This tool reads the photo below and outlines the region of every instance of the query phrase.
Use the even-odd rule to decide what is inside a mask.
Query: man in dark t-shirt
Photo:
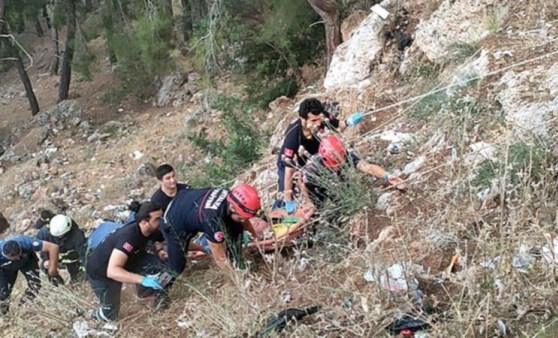
[[[147,252],[146,248],[148,241],[163,241],[159,228],[159,221],[162,215],[161,207],[146,201],[140,208],[136,216],[136,221],[118,228],[108,235],[93,251],[87,262],[87,275],[94,292],[101,302],[101,306],[93,313],[92,318],[96,320],[108,321],[115,320],[118,316],[120,305],[120,299],[122,283],[137,284],[144,288],[138,288],[139,297],[145,297],[152,289],[157,291],[158,297],[165,297],[164,286],[155,274],[161,274],[165,269],[164,263],[156,256]]]
[[[246,184],[234,188],[230,191],[223,189],[191,189],[180,191],[173,200],[167,209],[165,216],[166,229],[163,230],[167,245],[170,266],[175,272],[180,273],[184,270],[186,262],[185,253],[190,241],[198,232],[202,232],[207,237],[212,256],[219,267],[228,272],[233,268],[226,254],[240,255],[243,230],[250,231],[253,235],[257,235],[249,220],[254,217],[261,207],[260,198],[257,191],[251,186]]]
[[[334,130],[339,129],[341,131],[347,127],[355,126],[361,122],[363,118],[362,113],[354,113],[346,121],[340,121],[334,116],[325,110],[321,102],[314,98],[310,98],[303,101],[299,108],[299,118],[292,122],[287,129],[278,160],[279,193],[283,193],[283,199],[279,199],[275,201],[274,208],[280,208],[284,206],[286,210],[290,213],[294,212],[296,205],[293,194],[293,177],[297,169],[302,168],[310,157],[318,152],[320,141],[320,136],[326,127]]]
[[[182,183],[177,183],[176,174],[174,168],[168,164],[163,164],[156,169],[156,176],[160,183],[160,188],[153,194],[151,198],[151,202],[160,205],[163,211],[164,212],[172,200],[176,195],[179,191],[190,188],[190,186],[186,184]]]
[[[384,169],[377,165],[368,163],[352,153],[347,151],[345,147],[338,137],[334,136],[329,136],[322,139],[318,152],[302,170],[302,184],[301,188],[303,195],[309,199],[315,208],[321,209],[326,199],[330,198],[330,190],[335,188],[336,185],[343,180],[344,170],[348,166],[356,167],[361,172],[383,180],[386,184],[394,186],[400,190],[406,189],[406,184],[399,177],[391,175]]]

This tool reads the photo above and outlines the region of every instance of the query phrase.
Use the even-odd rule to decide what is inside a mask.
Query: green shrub
[[[86,40],[81,30],[76,34],[75,43],[75,51],[72,63],[74,70],[78,72],[88,81],[92,80],[91,66],[95,59],[95,55],[89,48]]]
[[[495,161],[487,161],[480,165],[476,172],[476,177],[471,181],[472,186],[481,189],[490,188],[495,178],[504,178],[504,172],[506,175],[506,182],[504,182],[506,187],[514,187],[528,181],[535,183],[539,182],[545,178],[546,174],[546,168],[553,162],[550,154],[542,144],[530,145],[521,141],[508,146],[507,154],[502,151],[499,155],[499,160]],[[503,161],[507,156],[507,164]]]
[[[257,82],[250,82],[247,86],[247,94],[250,98],[250,102],[258,106],[263,109],[267,108],[270,102],[283,95],[294,99],[299,88],[296,79],[292,77],[288,77],[277,81],[273,81],[265,83]]]
[[[408,114],[410,117],[423,119],[437,113],[447,104],[449,99],[445,91],[439,91],[424,97],[417,102],[408,110]]]
[[[463,63],[467,59],[472,56],[478,51],[478,47],[472,44],[466,43],[454,43],[449,46],[446,54],[443,59],[446,64],[458,64]]]
[[[210,103],[213,109],[224,111],[222,123],[226,131],[227,138],[218,140],[210,139],[205,129],[188,135],[188,139],[200,150],[212,159],[211,163],[204,163],[201,168],[186,170],[185,175],[194,186],[219,186],[224,185],[236,177],[260,157],[264,144],[264,134],[252,121],[251,113],[252,107],[238,98],[231,96],[219,95]]]

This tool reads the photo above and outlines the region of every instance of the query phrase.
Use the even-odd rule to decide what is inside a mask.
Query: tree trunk
[[[43,30],[40,22],[38,18],[35,18],[35,26],[38,37],[42,37],[44,35],[44,31]]]
[[[8,50],[8,54],[15,59],[17,69],[21,80],[24,86],[30,105],[31,111],[33,116],[39,112],[39,106],[31,84],[30,80],[26,71],[22,60],[17,49],[10,41],[4,44]],[[5,0],[0,0],[0,35],[9,35],[8,26],[4,24],[5,10],[6,9]]]
[[[52,25],[51,30],[52,48],[53,52],[53,56],[49,66],[49,73],[51,76],[56,75],[58,74],[59,62],[60,54],[59,50],[58,33],[58,29],[53,26]]]
[[[172,18],[173,16],[172,0],[165,0],[163,4],[163,6],[168,15]]]
[[[327,67],[328,69],[333,55],[336,48],[341,42],[341,33],[340,28],[341,24],[340,19],[340,10],[336,0],[308,0],[313,9],[318,13],[323,20],[325,24],[327,59]]]
[[[76,26],[76,7],[75,0],[68,0],[68,10],[67,33],[64,55],[63,56],[60,82],[58,103],[65,100],[69,97],[69,90],[71,79],[71,65],[73,57],[74,51],[75,34]]]
[[[58,29],[54,25],[48,24],[50,30],[52,43],[52,58],[49,65],[49,73],[51,76],[58,75],[60,54],[59,45]],[[54,15],[54,9],[56,5],[56,0],[51,0],[48,5],[45,6],[45,16],[47,23],[51,22]]]
[[[27,98],[28,98],[32,114],[32,116],[36,115],[40,111],[38,103],[31,84],[30,80],[26,71],[22,60],[20,56],[16,52],[16,66],[21,80],[24,86],[26,93]]]
[[[187,42],[189,40],[191,32],[192,32],[192,21],[191,8],[191,4],[189,0],[181,0],[182,10],[182,16],[181,14],[182,22],[182,31],[184,39],[184,42]]]

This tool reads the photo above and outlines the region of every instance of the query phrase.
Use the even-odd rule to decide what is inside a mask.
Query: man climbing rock
[[[169,264],[178,274],[183,271],[186,263],[185,256],[190,240],[199,232],[203,232],[208,240],[209,248],[216,264],[226,272],[232,271],[233,267],[230,258],[236,260],[240,259],[243,233],[245,229],[257,237],[256,232],[249,220],[254,217],[261,207],[260,198],[256,189],[249,185],[245,184],[234,188],[230,191],[216,188],[204,189],[191,189],[180,191],[170,204],[165,214],[165,220],[167,227],[164,231],[167,244],[169,259]]]
[[[58,276],[58,256],[59,250],[58,245],[28,236],[20,235],[4,240],[0,241],[0,314],[3,315],[7,314],[9,310],[9,300],[11,292],[17,278],[18,272],[21,271],[27,281],[28,287],[21,301],[21,303],[35,298],[41,286],[39,275],[39,269],[38,258],[35,252],[44,252],[48,254],[50,263],[47,272],[50,277]]]
[[[302,170],[302,184],[301,189],[305,197],[307,197],[318,210],[322,207],[323,203],[330,195],[329,190],[335,188],[336,182],[330,182],[324,177],[331,173],[338,179],[337,183],[342,179],[344,170],[348,165],[356,167],[362,173],[373,176],[400,190],[406,190],[406,184],[399,177],[391,175],[384,169],[377,165],[368,163],[352,153],[348,152],[343,144],[337,136],[329,136],[323,139],[319,147],[319,155],[316,155]]]
[[[60,265],[66,268],[70,275],[70,282],[75,283],[83,280],[85,266],[86,244],[86,239],[84,233],[79,227],[76,222],[66,215],[60,214],[53,217],[48,224],[43,226],[39,231],[37,238],[41,240],[57,244],[59,247],[59,261]],[[50,264],[49,256],[45,253],[41,253],[42,262],[41,267],[43,271],[47,271]],[[54,276],[49,279],[56,285],[65,283],[60,276]]]
[[[159,304],[165,301],[167,296],[164,290],[165,286],[170,286],[170,275],[165,272],[165,265],[157,256],[147,252],[146,247],[149,241],[161,241],[162,237],[159,231],[159,222],[163,212],[160,207],[150,202],[145,202],[141,206],[136,216],[136,221],[118,228],[109,234],[93,251],[87,262],[87,275],[93,290],[102,305],[91,315],[94,320],[108,321],[115,320],[119,314],[122,283],[126,283],[139,285],[137,295],[143,298],[150,296],[155,292]]]
[[[156,169],[156,176],[160,184],[160,188],[153,194],[151,198],[151,202],[157,204],[162,208],[163,212],[165,211],[169,204],[179,191],[190,188],[190,186],[186,184],[177,182],[175,170],[171,165],[167,164],[163,164]]]
[[[283,144],[281,148],[278,160],[279,193],[283,195],[283,199],[276,200],[274,206],[275,209],[283,207],[291,214],[296,208],[296,203],[293,196],[293,178],[298,168],[302,168],[310,157],[318,152],[321,135],[325,128],[343,130],[348,127],[352,127],[358,125],[363,119],[362,113],[354,113],[344,121],[340,121],[334,116],[325,110],[323,104],[318,100],[314,98],[305,99],[300,105],[299,110],[299,117],[289,125],[286,132]]]

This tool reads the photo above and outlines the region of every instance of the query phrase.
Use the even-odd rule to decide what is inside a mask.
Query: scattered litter
[[[132,155],[133,155],[133,159],[136,160],[137,160],[141,159],[144,155],[141,151],[137,150],[135,150]]]
[[[384,20],[387,19],[390,13],[378,4],[375,4],[375,5],[371,7],[371,11],[378,15],[378,16]]]
[[[375,282],[380,283],[381,287],[391,292],[398,293],[403,293],[409,291],[409,286],[413,290],[418,290],[418,281],[414,277],[412,281],[408,281],[402,264],[396,263],[386,269],[377,269],[369,271],[364,274],[364,279],[370,282]]]
[[[298,269],[300,272],[304,271],[307,267],[309,265],[310,259],[304,257],[300,260],[299,264]]]
[[[282,294],[281,298],[283,302],[283,303],[287,304],[288,303],[292,300],[292,295],[290,291],[286,291]]]
[[[497,323],[499,328],[499,335],[503,337],[506,337],[507,335],[507,328],[503,321],[499,319],[498,319]]]
[[[527,270],[531,265],[534,259],[532,252],[526,245],[521,245],[519,249],[517,254],[512,257],[512,266],[521,272],[527,273]]]
[[[397,132],[393,130],[388,130],[383,132],[380,136],[380,140],[388,141],[392,143],[408,143],[414,141],[414,137],[412,134],[406,133]]]
[[[372,271],[367,271],[363,276],[364,279],[368,282],[373,282],[375,279],[373,274]]]
[[[558,239],[554,239],[553,241],[552,239],[552,249],[548,244],[543,246],[541,250],[543,257],[548,264],[558,264]]]
[[[388,147],[387,146],[387,151],[391,154],[395,155],[400,153],[401,149],[401,146],[399,144],[395,143],[390,143]]]
[[[386,210],[390,207],[392,199],[394,192],[386,192],[379,196],[376,203],[375,208],[378,210]]]
[[[469,146],[471,149],[471,153],[466,156],[464,160],[465,164],[475,166],[487,160],[492,161],[496,161],[496,156],[497,150],[495,146],[485,142],[477,142]]]
[[[97,330],[89,328],[87,322],[83,321],[77,321],[73,323],[73,329],[75,333],[78,338],[97,337],[109,338],[112,337],[108,332],[102,331]],[[103,328],[104,330],[106,326],[111,324],[106,324]],[[112,331],[116,331],[116,327],[114,330],[109,330]]]
[[[418,156],[413,162],[409,163],[405,166],[403,170],[403,174],[407,175],[413,173],[419,169],[423,165],[426,160],[427,159],[423,156]]]

